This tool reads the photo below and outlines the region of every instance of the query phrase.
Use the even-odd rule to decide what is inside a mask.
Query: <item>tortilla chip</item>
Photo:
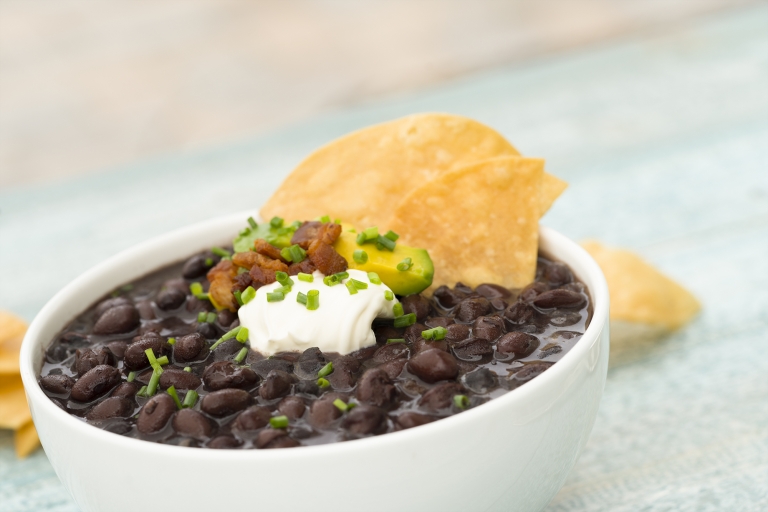
[[[0,375],[14,374],[18,374],[20,370],[19,363],[19,352],[22,340],[27,328],[26,323],[18,317],[10,313],[4,311],[0,311]]]
[[[20,376],[3,378],[3,385],[0,389],[0,428],[15,429],[19,428],[27,422],[31,420],[31,414],[29,410],[22,382]]]
[[[15,449],[18,458],[25,458],[40,446],[40,441],[35,427],[32,421],[30,420],[15,431]]]
[[[581,244],[598,263],[606,277],[610,295],[610,319],[660,326],[670,330],[677,329],[691,320],[702,307],[697,299],[689,292],[636,255],[628,251],[606,247],[595,241],[586,241]]]
[[[518,151],[497,132],[486,126],[467,118],[445,114],[417,114],[363,129],[340,138],[315,151],[294,170],[262,208],[261,215],[265,220],[277,215],[286,219],[313,219],[326,214],[358,227],[377,226],[384,228],[400,199],[416,187],[422,186],[446,173],[489,158],[504,156],[519,156]],[[542,191],[541,205],[538,210],[544,213],[563,189],[561,180],[548,176]]]
[[[532,282],[535,276],[538,241],[539,200],[538,195],[544,160],[512,156],[491,159],[444,174],[414,190],[401,201],[392,218],[385,225],[399,233],[404,244],[427,248],[435,266],[435,272],[432,289],[444,284],[452,286],[459,281],[472,287],[485,283],[496,283],[509,288],[520,288]]]
[[[540,199],[540,217],[544,215],[550,208],[554,202],[568,186],[567,182],[547,173],[543,173],[543,177],[541,182]]]

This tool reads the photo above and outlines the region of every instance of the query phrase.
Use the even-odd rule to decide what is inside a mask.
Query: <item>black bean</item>
[[[470,338],[452,346],[454,354],[459,358],[466,361],[478,361],[483,356],[493,354],[493,348],[491,344],[488,340],[481,338]]]
[[[523,288],[519,296],[519,300],[529,302],[535,299],[539,295],[543,293],[550,288],[544,283],[536,281],[530,284]]]
[[[319,395],[321,391],[315,380],[301,380],[296,386],[296,393],[301,393],[309,395]]]
[[[376,365],[381,364],[398,359],[409,357],[410,350],[404,343],[393,343],[379,348],[373,356],[372,360]]]
[[[562,352],[562,347],[554,343],[549,343],[543,347],[538,355],[538,359],[544,359],[552,355],[558,354],[558,353]]]
[[[65,333],[59,338],[60,342],[68,344],[74,344],[81,345],[88,342],[88,338],[87,335],[72,331],[70,331]]]
[[[242,431],[256,430],[268,425],[272,414],[268,408],[260,406],[250,406],[237,416],[234,421],[234,427]]]
[[[106,311],[112,308],[117,306],[132,305],[133,303],[129,298],[123,297],[115,297],[103,301],[97,305],[94,311],[94,318],[97,319],[103,315]]]
[[[407,359],[399,359],[380,365],[379,368],[386,372],[390,379],[394,380],[401,374],[404,368],[408,361]]]
[[[508,380],[508,385],[511,390],[533,379],[548,369],[552,363],[534,363],[526,365],[511,376]]]
[[[213,449],[232,449],[241,447],[242,442],[235,438],[231,436],[227,435],[222,435],[214,438],[209,441],[206,446]]]
[[[120,340],[121,341],[114,341],[107,344],[106,348],[113,354],[114,358],[119,359],[123,359],[126,350],[129,342]]]
[[[288,436],[287,432],[282,429],[265,429],[257,435],[255,445],[260,449],[288,448],[300,446],[300,443],[294,439]]]
[[[475,292],[479,294],[489,300],[496,298],[508,299],[511,295],[511,291],[508,289],[496,284],[489,283],[485,283],[480,285],[475,288]]]
[[[210,257],[206,255],[199,254],[192,257],[183,265],[182,274],[186,279],[195,279],[201,277],[218,262],[219,258],[217,257]],[[206,260],[209,260],[210,265],[206,264]]]
[[[335,393],[328,393],[321,398],[315,401],[310,405],[309,416],[309,421],[314,427],[323,429],[329,427],[331,423],[341,417],[343,413],[332,403],[336,398],[340,398],[347,403],[343,398]]]
[[[388,339],[398,339],[404,337],[403,331],[405,330],[401,329],[395,328],[391,325],[392,321],[390,320],[388,324],[383,326],[379,325],[374,325],[373,329],[375,336],[377,345],[381,345],[386,344]]]
[[[137,309],[131,304],[125,304],[112,307],[108,309],[99,317],[92,330],[93,334],[104,335],[127,333],[132,331],[139,327],[140,319]]]
[[[452,289],[444,285],[437,288],[433,294],[433,298],[437,301],[440,306],[446,309],[451,309],[460,303],[465,298],[467,294],[461,291]]]
[[[114,358],[109,350],[103,347],[96,352],[90,349],[80,350],[79,348],[76,352],[75,367],[74,368],[78,376],[82,376],[91,369],[99,365],[107,365],[114,366],[115,362]]]
[[[159,384],[161,388],[166,389],[172,386],[178,390],[195,390],[200,386],[201,380],[198,376],[192,373],[177,369],[170,368],[163,371],[160,377]]]
[[[226,309],[222,309],[224,310],[219,311],[217,315],[218,324],[227,329],[232,328],[232,324],[238,319],[237,314]]]
[[[583,295],[573,291],[565,289],[553,289],[545,292],[539,295],[533,300],[533,304],[538,307],[543,309],[556,308],[574,308],[583,306],[586,301]]]
[[[333,372],[326,377],[334,388],[338,390],[345,390],[354,387],[357,381],[357,377],[360,367],[360,362],[352,357],[346,356],[342,356],[333,361]]]
[[[418,353],[427,350],[432,349],[436,349],[448,352],[448,344],[446,340],[434,341],[429,341],[422,338],[419,338],[414,341],[413,345],[413,349],[414,353]]]
[[[462,301],[457,307],[456,316],[459,320],[466,322],[472,321],[481,316],[488,314],[491,308],[489,301],[483,297],[471,297]]]
[[[160,291],[156,297],[155,302],[158,308],[164,311],[172,311],[182,306],[186,300],[187,294],[183,291],[176,288],[167,288]]]
[[[424,322],[427,327],[432,328],[440,326],[443,327],[447,327],[450,325],[456,323],[452,317],[429,317]]]
[[[453,324],[446,327],[447,331],[445,340],[449,343],[455,343],[467,339],[470,335],[470,329],[468,325],[464,324]]]
[[[152,320],[156,318],[155,310],[150,300],[141,300],[136,303],[136,307],[138,312],[141,319],[146,320]]]
[[[360,435],[379,434],[384,432],[387,426],[386,421],[386,414],[379,408],[365,405],[361,405],[356,407],[343,418],[341,427],[353,434]]]
[[[201,399],[201,409],[206,413],[215,417],[224,417],[245,409],[250,401],[250,396],[247,391],[240,389],[224,389],[207,394]]]
[[[577,323],[582,319],[581,314],[575,312],[559,311],[548,318],[548,320],[551,325],[558,327],[563,327],[573,325]]]
[[[553,286],[558,287],[573,281],[573,276],[569,268],[565,264],[558,262],[554,262],[547,265],[544,270],[543,277]]]
[[[560,330],[554,332],[549,336],[553,339],[557,339],[568,340],[579,337],[583,334],[582,333],[573,331]]]
[[[476,319],[474,323],[472,332],[474,337],[485,339],[489,341],[493,341],[504,333],[504,322],[499,316],[484,316]]]
[[[424,393],[419,401],[419,406],[430,411],[437,411],[448,408],[452,405],[454,396],[467,393],[464,387],[457,383],[453,382],[446,382],[438,385],[430,389]]]
[[[498,386],[498,381],[495,373],[488,369],[483,367],[465,374],[463,375],[461,380],[466,388],[476,393],[483,394],[488,392]]]
[[[204,322],[202,323],[198,323],[195,328],[196,332],[203,336],[207,340],[218,338],[220,333],[218,329],[211,323]]]
[[[525,302],[517,301],[504,311],[503,317],[508,330],[511,330],[518,326],[534,323],[536,317],[536,313],[532,306]]]
[[[268,373],[273,370],[280,370],[289,373],[293,372],[294,365],[288,361],[282,359],[272,358],[267,359],[263,359],[252,364],[251,367],[255,372],[256,374],[262,378],[266,378]]]
[[[131,415],[136,405],[133,400],[117,396],[113,396],[107,398],[99,403],[87,413],[86,418],[91,421],[97,421],[119,417],[127,417]]]
[[[493,310],[500,311],[504,311],[508,306],[509,305],[507,301],[503,299],[499,298],[493,298],[495,299],[490,299],[490,304]]]
[[[40,379],[41,385],[45,390],[55,394],[64,395],[68,395],[70,391],[75,383],[73,379],[65,375],[48,375]]]
[[[160,357],[166,353],[169,346],[161,336],[153,332],[147,332],[139,339],[130,344],[125,351],[124,362],[125,366],[130,370],[138,370],[149,366],[149,361],[145,351],[151,348],[156,358]]]
[[[301,418],[306,410],[306,406],[304,401],[302,398],[295,396],[287,396],[280,401],[277,408],[280,413],[288,417],[289,419],[294,420]]]
[[[412,428],[432,422],[436,418],[426,415],[409,411],[396,416],[395,421],[398,426],[402,429]]]
[[[134,382],[121,382],[113,391],[110,396],[115,397],[120,397],[124,398],[131,399],[135,396],[139,389],[139,385]]]
[[[46,350],[46,360],[51,363],[60,363],[67,359],[74,353],[75,349],[62,344],[55,343]]]
[[[453,379],[458,375],[459,371],[458,365],[454,357],[450,353],[435,349],[430,349],[417,354],[410,359],[407,366],[409,371],[424,381],[430,383],[434,383],[443,380]]]
[[[416,315],[417,321],[422,321],[428,317],[430,312],[430,305],[429,300],[419,294],[414,294],[401,298],[401,303],[405,314],[413,313]]]
[[[388,406],[397,400],[397,391],[391,380],[385,371],[379,368],[373,368],[368,370],[363,374],[358,383],[356,394],[357,399],[363,402],[380,407]]]
[[[253,370],[248,367],[242,367],[237,365],[230,361],[219,361],[211,364],[206,368],[203,374],[203,380],[207,388],[214,391],[229,388],[237,388],[248,389],[254,386],[258,382],[259,378]]]
[[[318,347],[313,347],[307,349],[302,353],[297,362],[294,369],[296,374],[302,379],[308,379],[317,378],[317,374],[327,363],[327,361]]]
[[[183,362],[197,360],[206,343],[204,337],[197,333],[193,333],[178,338],[175,345],[173,347],[173,353],[175,360]]]
[[[358,361],[363,361],[371,358],[376,351],[380,348],[376,345],[359,349],[347,355]]]
[[[520,332],[512,332],[504,335],[497,341],[497,351],[503,354],[514,354],[514,358],[525,358],[532,354],[539,346],[539,341],[537,337],[531,334]]]
[[[174,400],[167,393],[161,393],[150,398],[140,411],[136,424],[138,431],[144,434],[149,434],[157,432],[163,429],[177,409]]]
[[[75,400],[82,402],[89,402],[103,395],[119,383],[121,376],[120,371],[116,368],[106,365],[99,365],[90,370],[76,381],[71,390],[71,397]]]
[[[178,434],[200,440],[203,440],[211,436],[213,429],[211,421],[198,411],[191,409],[183,409],[176,412],[173,418],[172,427]]]
[[[290,393],[294,378],[291,374],[280,370],[271,370],[259,389],[259,395],[266,400],[272,400],[286,395]]]

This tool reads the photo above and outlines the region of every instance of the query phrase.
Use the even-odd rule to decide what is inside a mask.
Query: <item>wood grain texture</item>
[[[262,204],[291,167],[315,146],[356,128],[417,111],[449,111],[475,118],[501,130],[526,155],[547,157],[547,169],[572,184],[542,221],[574,239],[593,238],[634,250],[694,292],[703,304],[702,314],[690,327],[656,343],[646,344],[613,362],[600,411],[588,447],[547,511],[756,511],[768,509],[768,325],[768,125],[768,8],[760,6],[691,23],[668,31],[479,75],[419,94],[338,113],[279,133],[212,151],[183,154],[61,184],[0,192],[0,268],[22,269],[3,276],[0,306],[31,318],[51,294],[93,264],[145,238],[204,218]],[[10,438],[0,434],[0,511],[75,510],[41,453],[18,463],[13,458]]]

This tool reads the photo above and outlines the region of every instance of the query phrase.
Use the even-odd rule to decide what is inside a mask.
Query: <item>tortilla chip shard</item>
[[[30,420],[18,429],[15,432],[14,440],[17,457],[24,458],[33,452],[40,444],[39,438],[35,427],[32,421]]]
[[[20,375],[13,376],[3,376],[0,380],[0,428],[11,429],[18,429],[27,422],[31,420],[31,414],[29,410]]]
[[[610,319],[658,326],[671,330],[679,328],[691,320],[702,309],[699,301],[687,290],[630,251],[607,247],[596,241],[590,240],[581,243],[601,268],[606,278],[610,295]]]
[[[434,262],[435,272],[431,289],[444,285],[454,286],[457,281],[474,287],[482,283],[495,283],[510,288],[520,288],[532,282],[535,276],[538,244],[539,194],[544,164],[544,160],[515,156],[490,159],[444,174],[410,192],[398,205],[392,218],[385,224],[400,235],[403,242],[409,245],[426,248]]]
[[[0,311],[0,375],[18,374],[20,369],[19,366],[19,352],[22,340],[27,328],[26,323],[20,318],[10,313],[4,311]]]
[[[326,215],[360,227],[377,226],[384,228],[396,204],[414,185],[425,184],[444,174],[485,159],[502,156],[519,156],[518,151],[498,132],[474,120],[449,114],[428,113],[413,115],[362,129],[335,140],[315,151],[294,170],[261,209],[262,218],[268,219],[277,216],[287,219],[312,219]],[[542,215],[566,186],[565,182],[545,174],[540,209]]]

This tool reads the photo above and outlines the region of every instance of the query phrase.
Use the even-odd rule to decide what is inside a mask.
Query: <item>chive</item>
[[[142,397],[146,397],[147,395],[147,386],[145,385],[141,387],[137,393],[137,396]]]
[[[339,398],[338,398],[333,401],[333,405],[337,407],[342,413],[347,411],[348,410],[348,406],[344,401]]]
[[[291,261],[295,263],[299,263],[306,258],[306,252],[303,248],[296,244],[294,244],[288,248],[289,252],[291,256]]]
[[[188,372],[186,373],[191,373],[192,370],[191,367],[188,366],[184,368],[183,371]]]
[[[394,319],[394,327],[398,328],[407,327],[416,323],[416,316],[413,312],[405,315],[399,316]]]
[[[349,411],[358,405],[358,404],[354,402],[350,402],[346,404],[347,406],[347,410]]]
[[[404,315],[404,312],[402,304],[398,302],[393,305],[393,312],[395,317],[398,317]]]
[[[277,416],[270,418],[270,423],[271,427],[277,429],[286,428],[289,424],[289,420],[287,416],[281,415],[282,416]]]
[[[340,282],[339,278],[335,275],[331,275],[329,276],[325,276],[323,279],[323,283],[328,286],[333,286],[339,284]]]
[[[324,378],[320,378],[318,379],[317,380],[317,385],[321,388],[326,388],[330,386],[330,382],[326,379]]]
[[[394,242],[396,242],[399,237],[399,235],[393,231],[391,230],[390,230],[383,236],[386,238]]]
[[[314,277],[312,274],[308,274],[300,272],[299,272],[297,278],[301,281],[306,282],[310,282],[310,283],[314,281]]]
[[[279,228],[283,226],[284,221],[282,218],[275,216],[270,221],[270,226],[273,228]]]
[[[174,386],[172,384],[167,390],[167,392],[173,399],[178,409],[182,409],[183,407],[176,390]]]
[[[302,222],[297,220],[296,220],[289,225],[289,229],[295,232],[300,226],[301,228]]]
[[[286,272],[278,271],[274,274],[276,279],[281,285],[291,287],[294,283],[294,282],[289,276]]]
[[[350,295],[353,295],[358,293],[358,289],[357,288],[351,280],[350,280],[345,283],[346,288],[347,288]]]
[[[149,382],[147,389],[147,396],[152,396],[156,393],[159,382],[160,375],[162,371],[155,369]]]
[[[152,348],[149,348],[144,351],[147,356],[150,365],[154,370],[156,372],[162,373],[162,369],[160,364],[155,356]],[[167,357],[166,360],[167,362]]]
[[[195,390],[189,390],[186,394],[182,406],[184,408],[192,408],[195,404],[199,395]]]
[[[341,272],[334,274],[338,279],[340,281],[349,277],[349,273],[345,271]]]
[[[333,372],[333,362],[329,362],[323,367],[319,370],[318,374],[318,378],[320,378],[325,377]]]
[[[157,363],[161,365],[162,366],[169,364],[169,360],[167,356],[162,356],[162,357],[157,359]]]
[[[396,245],[395,241],[391,240],[391,239],[384,236],[378,236],[375,241],[379,250],[385,249],[390,251],[394,251]]]
[[[447,331],[446,327],[438,326],[437,327],[430,329],[422,331],[421,335],[423,339],[428,340],[442,340],[446,337]]]
[[[297,296],[297,302],[301,304],[306,305],[307,303],[307,295],[301,292],[300,291]]]
[[[132,382],[134,381],[136,376],[136,372],[134,371],[130,371],[127,378],[127,382]]]
[[[176,339],[175,337],[171,337],[167,339],[168,344],[172,345],[172,346],[176,344]]]
[[[254,218],[251,216],[249,217],[248,217],[247,221],[251,229],[255,230],[256,228],[257,230],[258,225]]]
[[[248,286],[242,293],[241,295],[241,299],[244,305],[249,303],[254,297],[255,299],[256,291],[252,286]]]
[[[401,338],[395,338],[393,339],[387,339],[386,344],[403,343],[405,343],[405,339]]]
[[[239,331],[236,335],[236,340],[242,343],[243,343],[248,339],[249,335],[249,333],[248,328],[244,327],[241,326]]]
[[[288,234],[292,232],[292,230],[290,226],[286,227],[281,227],[276,230],[277,235],[279,236],[283,236]]]
[[[200,312],[199,312],[197,316],[197,322],[200,323],[205,323],[205,320],[207,316],[207,313],[204,311]]]
[[[270,234],[265,237],[265,241],[273,245],[277,243],[278,239],[278,236]]]
[[[390,290],[385,290],[384,294],[387,301],[391,301],[394,299],[394,295],[392,291]]]
[[[274,289],[273,290],[274,293],[278,292],[281,293],[285,296],[289,294],[292,291],[292,287],[289,285],[286,286],[282,286]]]
[[[213,259],[211,258],[206,258],[204,261],[204,263],[206,267],[210,267],[213,266]]]
[[[357,280],[353,278],[350,278],[348,282],[349,284],[350,282],[358,289],[366,289],[368,288],[368,284],[364,282]]]
[[[329,223],[331,220],[329,215],[324,215],[319,218],[319,221],[323,223]]]
[[[227,250],[220,247],[213,247],[212,249],[211,247],[211,252],[223,258],[227,258],[231,257],[231,253]]]
[[[372,284],[380,285],[382,282],[380,278],[377,273],[373,272],[368,272],[368,276],[369,280]]]
[[[266,294],[267,302],[278,302],[284,300],[285,296],[282,292],[275,291],[277,292],[269,292]]]
[[[363,245],[367,240],[365,234],[362,232],[357,235],[356,240],[357,245]]]
[[[291,255],[290,248],[286,247],[282,249],[281,248],[280,255],[281,257],[288,262],[293,262],[292,253]]]
[[[210,313],[207,313],[205,321],[207,323],[213,323],[215,322],[217,318],[217,314],[213,312],[208,312]]]
[[[334,223],[337,224],[341,224],[342,222],[340,218],[336,218],[335,220],[334,218]]]
[[[249,227],[245,227],[239,232],[239,236],[243,237],[247,236],[251,233],[251,229]]]
[[[237,290],[233,292],[234,297],[235,297],[237,302],[239,306],[242,306],[243,305],[242,296],[241,298],[242,292],[238,290]]]
[[[378,227],[374,226],[373,226],[363,230],[363,234],[365,235],[366,239],[366,241],[374,240],[379,236],[378,231]]]
[[[307,310],[317,310],[319,307],[319,291],[314,289],[307,292]]]
[[[453,402],[456,407],[460,409],[466,409],[470,404],[469,398],[465,395],[455,395],[453,398]]]
[[[190,291],[192,295],[199,299],[204,300],[208,299],[208,294],[204,292],[201,282],[194,282],[190,284]]]
[[[407,257],[401,261],[396,267],[398,271],[405,271],[410,270],[413,265],[411,257]]]
[[[227,340],[237,336],[243,327],[239,326],[232,329],[226,333],[208,349],[212,351],[222,343]]]
[[[249,351],[247,347],[243,347],[234,358],[234,361],[241,364],[246,357]]]
[[[368,255],[366,251],[362,250],[355,250],[353,253],[353,259],[356,263],[361,264],[365,264],[368,260]]]

